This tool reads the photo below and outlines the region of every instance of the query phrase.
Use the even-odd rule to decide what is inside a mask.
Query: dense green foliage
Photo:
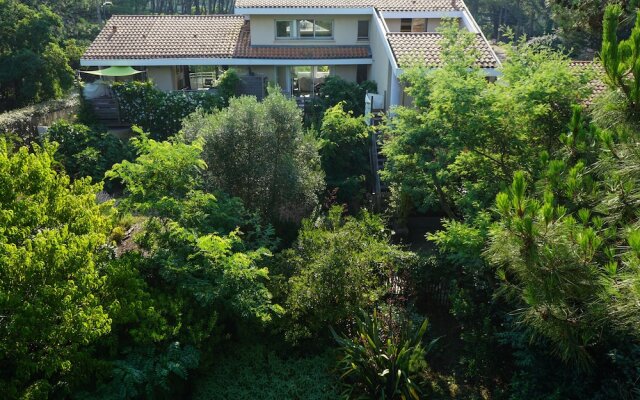
[[[1,0],[0,5],[0,112],[48,99],[61,97],[65,91],[73,85],[73,72],[69,64],[69,59],[63,48],[62,19],[45,6],[31,8],[16,0]]]
[[[220,77],[219,90],[210,92],[164,92],[156,88],[152,82],[135,82],[117,83],[111,86],[118,101],[122,119],[132,124],[139,126],[144,130],[151,132],[154,138],[163,140],[178,133],[185,117],[199,109],[209,112],[227,105],[230,97],[234,96],[239,79],[233,70],[229,70]]]
[[[187,140],[201,138],[204,142],[203,158],[209,167],[206,176],[206,186],[211,189],[220,190],[240,198],[249,209],[255,210],[274,224],[299,223],[318,203],[318,195],[324,185],[316,141],[313,136],[305,132],[302,125],[300,111],[295,102],[276,91],[271,93],[261,102],[247,96],[231,99],[228,108],[209,114],[197,113],[185,120],[183,134]]]
[[[205,378],[197,382],[194,395],[194,400],[208,400],[212,399],[229,400],[250,400],[257,399],[274,400],[289,399],[334,400],[339,398],[338,385],[332,372],[333,366],[333,358],[329,354],[306,357],[299,357],[295,355],[282,355],[261,345],[245,344],[244,346],[227,352],[222,355],[216,360],[216,364]]]
[[[259,327],[281,311],[271,303],[271,296],[265,285],[269,271],[260,264],[269,251],[262,246],[271,244],[269,231],[261,230],[254,217],[244,211],[241,203],[225,196],[217,197],[201,190],[202,171],[206,166],[200,157],[201,149],[199,144],[156,142],[143,135],[132,141],[138,152],[137,160],[115,165],[107,176],[123,181],[127,195],[122,204],[123,208],[134,211],[147,217],[134,241],[138,251],[131,252],[113,262],[133,268],[132,273],[138,284],[149,295],[122,308],[117,339],[105,344],[117,353],[110,378],[98,387],[98,393],[106,395],[126,382],[127,398],[136,397],[136,393],[147,393],[146,397],[175,394],[177,386],[169,384],[176,378],[186,378],[188,370],[197,367],[199,360],[204,359],[223,338],[224,331],[234,331],[242,325]],[[240,225],[246,230],[248,241],[242,241]],[[165,368],[166,372],[158,376],[158,368]]]
[[[558,17],[561,39],[571,41],[571,23],[597,33],[603,11],[601,60],[593,69],[572,67],[570,59],[535,40],[510,42],[497,80],[489,80],[475,63],[474,35],[461,32],[455,23],[442,24],[443,65],[406,68],[401,80],[415,107],[398,107],[385,120],[382,147],[388,159],[383,176],[392,188],[389,219],[366,209],[363,197],[369,169],[367,149],[369,130],[362,114],[363,92],[375,88],[330,78],[321,88],[312,122],[304,117],[295,102],[273,92],[263,101],[234,95],[238,76],[228,71],[211,94],[164,94],[144,83],[116,85],[123,115],[141,126],[126,143],[99,128],[60,121],[52,125],[40,144],[3,140],[0,149],[0,390],[4,398],[148,399],[215,398],[243,399],[432,398],[535,399],[631,399],[640,398],[640,141],[640,16],[633,16],[633,1],[599,10],[590,2],[514,2],[470,0],[483,25],[515,24],[521,32],[549,33]],[[41,54],[52,43],[66,50],[69,65],[92,30],[90,19],[102,20],[111,10],[199,13],[226,9],[225,1],[121,1],[111,6],[80,0],[0,1],[3,61],[15,48]],[[594,77],[608,86],[600,97],[591,97]],[[116,201],[105,201],[102,185],[111,185]],[[430,221],[445,215],[439,228]]]
[[[69,176],[73,178],[91,177],[94,182],[99,182],[103,180],[105,172],[115,164],[133,156],[133,152],[124,141],[102,130],[94,129],[82,124],[72,124],[64,120],[60,120],[52,125],[47,131],[45,136],[46,140],[58,143],[58,148],[55,154],[56,160],[60,162]]]
[[[419,273],[425,285],[444,284],[451,289],[450,313],[461,325],[463,374],[482,386],[497,378],[510,381],[508,388],[494,388],[495,397],[502,393],[509,398],[636,398],[638,331],[631,326],[637,315],[637,246],[638,129],[635,94],[638,41],[634,40],[640,28],[634,28],[629,41],[619,41],[616,34],[622,9],[611,6],[605,17],[602,63],[610,89],[586,112],[576,105],[589,94],[582,89],[592,74],[582,76],[569,68],[568,59],[538,45],[520,43],[511,49],[502,68],[503,75],[495,85],[486,83],[463,54],[467,39],[445,29],[445,66],[434,72],[411,70],[405,76],[407,92],[415,98],[416,109],[400,109],[390,127],[384,149],[389,158],[385,176],[391,181],[396,209],[405,218],[409,206],[424,211],[435,209],[447,214],[442,230],[427,236],[437,246],[427,268]],[[555,368],[559,361],[567,368]]]
[[[305,114],[304,116],[306,125],[319,127],[322,123],[323,117],[327,110],[341,103],[345,111],[354,113],[355,116],[362,116],[365,112],[365,97],[366,93],[377,93],[377,84],[372,81],[366,81],[359,83],[348,81],[338,76],[332,76],[326,78],[320,87],[318,95],[309,104],[305,106]]]
[[[364,117],[355,117],[353,111],[344,111],[344,103],[340,103],[326,111],[319,131],[321,165],[326,174],[327,190],[337,190],[337,200],[342,203],[346,203],[352,208],[357,209],[364,197],[368,178],[371,172],[368,149],[369,141],[369,130]]]
[[[394,276],[403,268],[408,269],[414,261],[412,253],[390,243],[390,235],[379,217],[363,211],[359,217],[343,216],[343,209],[337,206],[330,209],[326,217],[304,220],[297,240],[291,249],[283,253],[282,267],[289,278],[286,308],[291,325],[286,334],[293,341],[313,337],[326,337],[329,324],[341,329],[351,326],[359,309],[370,311],[389,294]]]
[[[408,85],[407,93],[415,99],[415,108],[400,107],[396,109],[397,117],[386,134],[383,152],[389,157],[383,176],[390,184],[396,209],[402,215],[406,215],[412,206],[422,211],[437,207],[452,218],[470,215],[489,205],[499,190],[510,182],[513,172],[519,168],[535,168],[540,151],[552,151],[557,144],[554,136],[563,129],[571,114],[572,105],[585,95],[588,76],[579,75],[570,70],[568,59],[552,50],[522,43],[515,45],[503,67],[501,80],[496,85],[487,81],[478,67],[473,66],[475,54],[465,51],[473,40],[473,36],[447,24],[443,31],[448,39],[443,56],[445,63],[443,68],[427,73],[425,66],[407,71],[403,78]]]
[[[423,347],[422,340],[427,328],[426,319],[415,333],[409,333],[406,326],[398,332],[383,331],[378,315],[375,310],[371,318],[366,312],[362,318],[358,319],[355,338],[342,337],[333,332],[334,337],[340,346],[341,356],[338,367],[346,387],[345,398],[407,399],[418,400],[423,394],[420,388],[420,374],[424,368],[424,355],[429,349]]]
[[[3,367],[0,376],[0,390],[6,398],[46,398],[49,392],[65,393],[76,376],[83,374],[82,365],[91,357],[86,345],[109,333],[111,320],[106,308],[108,304],[102,297],[106,280],[100,265],[108,257],[107,245],[111,222],[109,215],[112,206],[108,203],[96,204],[96,195],[100,188],[92,185],[88,179],[80,179],[71,184],[69,177],[53,170],[55,146],[34,147],[31,155],[25,147],[14,153],[4,140],[0,145],[0,267],[0,357]]]

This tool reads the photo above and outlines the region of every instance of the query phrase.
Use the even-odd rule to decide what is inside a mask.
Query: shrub
[[[218,359],[215,367],[208,371],[208,375],[195,383],[193,400],[251,400],[255,399],[272,400],[290,399],[331,400],[338,398],[337,384],[329,371],[332,363],[329,354],[303,357],[282,356],[262,346],[245,344],[240,348],[233,349]]]
[[[297,240],[292,249],[283,252],[283,267],[290,276],[286,308],[290,322],[286,336],[293,341],[319,336],[323,333],[327,333],[330,325],[337,326],[341,328],[350,326],[359,309],[371,310],[389,291],[390,277],[402,268],[411,265],[414,261],[414,254],[390,243],[390,233],[386,231],[380,217],[363,211],[359,217],[343,217],[343,208],[335,206],[331,209],[327,216],[314,220],[308,219],[304,221]]]
[[[44,137],[48,141],[57,142],[59,146],[55,156],[57,161],[63,164],[66,171],[72,178],[91,177],[94,182],[99,182],[103,180],[105,172],[115,164],[124,160],[132,158],[133,152],[129,145],[115,136],[104,131],[99,131],[82,124],[72,124],[61,119],[50,127]],[[107,184],[107,189],[112,188],[111,184]]]
[[[230,98],[237,96],[238,87],[240,79],[237,73],[234,69],[229,69],[221,75],[216,83],[216,86],[218,94],[222,98],[224,106],[228,106]]]
[[[360,116],[364,114],[365,110],[365,96],[367,92],[372,93],[377,93],[377,84],[372,81],[366,81],[359,84],[345,80],[337,76],[329,76],[325,81],[320,88],[319,94],[305,111],[305,121],[308,126],[319,126],[326,110],[342,102],[346,112],[353,112],[355,116]]]
[[[186,139],[203,138],[204,142],[203,158],[208,166],[206,186],[210,191],[220,190],[242,199],[247,208],[258,212],[274,224],[298,224],[317,204],[317,195],[324,185],[315,138],[304,131],[299,109],[294,101],[287,99],[279,92],[272,92],[260,103],[254,97],[244,96],[231,100],[229,107],[209,115],[197,113],[185,121],[183,132]]]
[[[123,226],[117,226],[115,227],[114,227],[111,233],[111,240],[112,240],[118,244],[120,244],[124,239],[126,235],[126,232]]]
[[[366,189],[365,184],[370,172],[368,146],[369,130],[363,116],[358,117],[354,115],[353,111],[344,111],[345,103],[341,102],[325,112],[319,136],[321,144],[320,152],[323,170],[325,171],[328,189],[338,188],[338,200],[349,204],[357,208],[362,200]]]
[[[151,134],[153,138],[162,140],[176,134],[180,129],[184,118],[199,108],[209,111],[222,107],[227,102],[221,95],[213,91],[191,92],[176,91],[172,92],[164,92],[155,88],[152,82],[128,82],[114,84],[112,88],[118,101],[122,119],[139,126]]]
[[[107,311],[109,304],[102,296],[102,286],[105,278],[102,269],[111,221],[112,203],[97,204],[95,199],[100,187],[91,185],[88,179],[82,179],[71,184],[68,176],[53,169],[55,145],[34,146],[31,153],[26,146],[13,153],[5,141],[0,141],[0,248],[0,308],[2,316],[0,332],[0,362],[3,366],[0,382],[0,391],[6,399],[21,398],[63,398],[65,390],[69,390],[84,373],[82,366],[93,358],[89,345],[110,332],[111,326],[110,316]]]
[[[417,380],[423,367],[425,367],[424,356],[436,342],[432,341],[426,349],[422,345],[422,340],[427,328],[427,320],[425,320],[417,331],[411,335],[406,327],[397,335],[391,332],[386,332],[382,326],[376,311],[370,318],[365,312],[357,321],[357,327],[354,337],[344,336],[339,336],[331,329],[335,339],[340,346],[341,355],[338,365],[338,369],[341,374],[341,379],[346,387],[345,394],[347,398],[406,399],[417,400],[421,398],[421,391]]]

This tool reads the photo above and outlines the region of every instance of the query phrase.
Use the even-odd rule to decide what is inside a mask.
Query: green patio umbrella
[[[79,71],[81,72],[94,75],[103,76],[118,77],[129,76],[145,72],[143,71],[138,71],[131,67],[127,66],[113,66],[105,69],[93,71]]]

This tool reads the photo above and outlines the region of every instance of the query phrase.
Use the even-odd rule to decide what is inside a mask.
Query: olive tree
[[[317,145],[312,135],[307,134],[303,128],[301,112],[294,101],[286,99],[282,94],[273,92],[264,101],[259,102],[253,97],[232,98],[228,108],[209,114],[196,113],[185,121],[183,132],[187,139],[204,138],[203,157],[208,166],[205,185],[208,190],[220,190],[240,198],[248,208],[257,211],[274,223],[297,223],[315,207],[318,201],[317,196],[324,186]]]

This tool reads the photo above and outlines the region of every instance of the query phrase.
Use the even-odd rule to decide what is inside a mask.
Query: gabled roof
[[[202,15],[198,16],[176,15],[151,15],[147,16],[133,15],[116,15],[111,18],[87,50],[82,58],[94,60],[105,59],[143,59],[166,58],[231,58],[239,38],[240,31],[244,24],[244,17],[237,15]]]
[[[396,61],[400,67],[405,67],[414,62],[423,63],[429,66],[438,66],[442,63],[440,59],[442,34],[433,32],[422,32],[418,33],[388,33],[387,37]],[[479,52],[479,57],[477,61],[477,65],[482,68],[498,68],[499,62],[487,41],[483,38],[481,34],[476,34],[476,38],[474,46]]]
[[[369,8],[374,7],[379,10],[384,11],[461,11],[464,7],[462,0],[236,0],[235,7],[238,8]]]
[[[171,16],[138,16],[120,15],[111,18],[83,56],[81,60],[143,60],[166,59],[330,59],[362,59],[371,58],[370,46],[338,46],[334,45],[284,46],[250,46],[250,26],[243,16],[229,15]]]

